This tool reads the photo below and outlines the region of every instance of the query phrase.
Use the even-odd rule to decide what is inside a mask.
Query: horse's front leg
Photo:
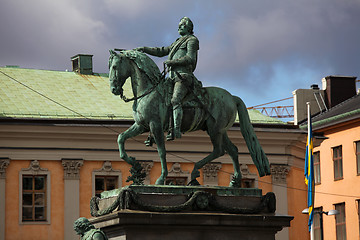
[[[156,120],[158,121],[154,121],[150,122],[150,128],[155,140],[157,146],[157,150],[160,158],[162,170],[161,175],[157,180],[155,184],[158,185],[164,185],[168,172],[166,160],[166,153],[163,128],[162,129],[161,120]]]
[[[142,126],[136,123],[134,123],[131,127],[124,132],[120,134],[119,134],[117,142],[118,142],[120,157],[122,159],[128,163],[133,166],[135,162],[135,158],[133,157],[129,157],[126,152],[125,149],[125,141],[129,138],[131,138],[139,135],[145,132],[145,128]]]

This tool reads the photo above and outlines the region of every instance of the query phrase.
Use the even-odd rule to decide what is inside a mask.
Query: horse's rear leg
[[[119,134],[117,142],[118,142],[120,157],[122,159],[128,163],[132,165],[135,163],[135,158],[133,157],[129,157],[126,152],[125,149],[125,141],[129,138],[131,138],[139,135],[145,132],[145,130],[143,126],[139,125],[136,123],[134,123],[131,127],[124,132],[120,134]]]
[[[238,159],[238,148],[232,143],[227,134],[226,132],[223,136],[223,144],[224,148],[230,156],[233,162],[234,171],[234,175],[232,180],[231,181],[229,186],[232,187],[241,187],[241,179],[242,179],[239,162]]]
[[[195,162],[194,168],[191,174],[191,180],[188,185],[199,185],[198,181],[195,179],[200,176],[200,174],[199,169],[200,169],[206,164],[219,157],[224,155],[225,153],[222,142],[223,142],[223,134],[219,132],[209,131],[209,135],[212,143],[213,145],[213,149],[212,153],[200,161],[196,163]]]
[[[157,146],[157,150],[160,158],[161,164],[162,169],[160,177],[157,180],[155,184],[158,185],[164,185],[168,172],[166,160],[166,153],[164,135],[163,129],[161,125],[161,121],[159,119],[158,121],[154,121],[150,122],[150,128],[155,140]]]

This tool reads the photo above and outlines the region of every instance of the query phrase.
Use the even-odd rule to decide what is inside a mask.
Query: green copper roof
[[[108,80],[106,74],[82,75],[71,72],[69,72],[1,67],[0,68],[0,117],[44,119],[87,119],[110,120],[132,120],[132,103],[125,103],[119,97],[115,96],[110,92]],[[265,116],[256,110],[249,110],[250,118],[253,123],[285,124],[280,120]],[[127,81],[124,87],[124,92],[126,96],[132,96],[130,81]]]

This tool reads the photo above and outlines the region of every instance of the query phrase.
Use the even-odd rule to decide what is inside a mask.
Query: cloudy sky
[[[207,86],[219,86],[242,98],[248,107],[292,96],[292,91],[299,88],[309,88],[311,84],[321,84],[321,78],[330,75],[360,76],[360,0],[183,0],[179,1],[165,0],[35,0],[28,1],[11,0],[2,0],[0,11],[0,66],[15,65],[25,68],[60,70],[71,69],[70,57],[80,53],[93,54],[94,72],[107,72],[108,50],[114,48],[130,49],[141,46],[168,46],[178,37],[177,26],[181,17],[186,16],[191,18],[195,26],[194,31],[200,42],[199,60],[195,75]],[[279,105],[291,105],[292,101],[277,104]],[[156,62],[161,66],[162,58]]]

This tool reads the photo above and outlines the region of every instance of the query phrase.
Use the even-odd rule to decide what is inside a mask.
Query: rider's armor
[[[174,43],[167,47],[156,48],[144,47],[144,52],[154,56],[161,57],[169,55],[168,60],[172,61],[171,62],[171,67],[169,70],[169,78],[174,82],[174,88],[172,97],[171,102],[173,110],[174,128],[174,133],[176,138],[181,138],[181,124],[183,112],[182,107],[182,103],[189,90],[194,87],[194,79],[196,79],[193,74],[196,67],[197,61],[197,53],[199,49],[199,42],[197,38],[193,35],[187,35],[181,37],[177,39]]]

